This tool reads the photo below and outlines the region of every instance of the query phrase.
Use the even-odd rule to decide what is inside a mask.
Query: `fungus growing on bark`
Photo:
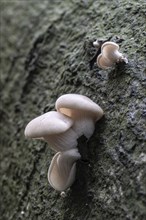
[[[77,148],[78,143],[77,140],[79,137],[83,135],[88,138],[92,135],[95,127],[95,122],[99,120],[103,115],[103,110],[99,106],[86,96],[75,94],[67,94],[58,98],[56,102],[56,107],[57,111],[52,111],[44,114],[36,118],[29,122],[25,129],[25,136],[32,138],[42,139],[48,142],[53,150],[57,151],[51,162],[48,172],[48,180],[50,184],[55,190],[60,191],[62,196],[65,196],[64,190],[70,187],[73,183],[75,179],[76,173],[76,162],[81,156]]]
[[[97,40],[93,42],[93,46],[98,48],[100,45],[99,41]]]
[[[29,122],[25,129],[25,136],[28,137],[33,138],[42,139],[48,142],[53,150],[57,151],[63,151],[68,150],[77,146],[77,140],[78,136],[72,128],[71,128],[73,124],[73,120],[67,116],[60,113],[58,112],[53,111],[46,113],[36,118]]]
[[[78,151],[77,148],[66,151],[56,153],[51,162],[48,172],[48,180],[51,186],[56,190],[61,192],[65,190],[71,186],[75,180],[76,170],[76,162],[81,156]]]
[[[128,63],[128,61],[126,57],[125,58],[123,54],[119,52],[119,45],[113,42],[109,42],[111,41],[107,42],[106,41],[103,45],[102,43],[101,49],[101,53],[97,58],[97,64],[100,68],[104,69],[112,67],[115,63],[123,62]]]
[[[79,135],[77,136],[85,135],[88,139],[93,134],[95,127],[95,122],[99,120],[103,115],[103,111],[100,106],[93,102],[92,100],[85,96],[77,94],[65,94],[58,98],[55,105],[58,112],[59,112],[67,116],[71,117],[71,118],[74,122],[72,126],[73,130]]]

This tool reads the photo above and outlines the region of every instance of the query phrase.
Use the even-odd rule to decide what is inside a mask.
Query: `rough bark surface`
[[[0,186],[1,190],[0,203],[0,220],[7,220],[28,219],[33,220],[87,220],[142,220],[146,219],[146,83],[145,60],[146,50],[145,46],[146,32],[146,22],[145,18],[146,4],[144,0],[135,1],[115,0],[108,1],[104,0],[62,1],[17,0],[13,1],[4,0],[0,1],[1,11],[1,105],[0,109],[1,117],[0,131],[1,135],[1,144],[0,148],[1,166],[0,173],[1,177]],[[24,136],[24,130],[27,123],[33,118],[43,113],[54,109],[54,103],[59,96],[66,93],[79,93],[89,97],[103,108],[105,115],[103,119],[98,122],[94,134],[87,144],[86,150],[88,159],[86,163],[81,161],[78,162],[77,180],[67,193],[67,197],[63,198],[49,186],[47,179],[47,172],[53,153],[45,143],[37,140],[26,140]],[[107,39],[111,36],[114,41],[117,36],[124,40],[120,43],[121,51],[129,58],[129,63],[124,66],[117,66],[107,71],[99,69],[95,64],[92,70],[89,69],[89,61],[95,52],[91,42],[95,39]],[[79,144],[83,151],[84,140],[81,140]]]

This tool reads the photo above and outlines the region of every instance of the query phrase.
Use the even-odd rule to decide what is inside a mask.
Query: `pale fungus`
[[[88,139],[93,134],[95,127],[95,122],[99,120],[103,115],[103,111],[100,106],[93,102],[92,100],[85,96],[77,94],[65,94],[58,98],[55,105],[58,112],[70,117],[74,122],[72,126],[73,130],[79,135],[77,136],[85,135]]]
[[[75,180],[76,172],[76,162],[81,156],[78,151],[77,148],[66,151],[56,153],[51,162],[48,172],[48,180],[50,184],[54,189],[58,191],[63,192],[62,194],[64,194],[64,190],[65,190],[71,186]]]
[[[97,40],[93,42],[93,46],[98,48],[100,45],[98,40]]]
[[[59,151],[63,151],[68,150],[77,146],[77,140],[78,136],[72,128],[71,128],[73,124],[73,120],[67,116],[55,111],[51,111],[49,112],[44,114],[36,118],[29,122],[25,129],[25,136],[28,137],[32,138],[43,139],[48,142],[48,143],[52,149],[58,152]]]
[[[92,135],[95,127],[95,122],[99,120],[103,115],[103,111],[100,106],[99,106],[86,96],[75,94],[67,94],[63,95],[57,99],[55,107],[56,107],[57,111],[51,111],[40,116],[36,118],[29,122],[25,129],[25,136],[30,138],[41,139],[45,140],[50,146],[53,150],[57,151],[52,160],[48,172],[48,180],[51,186],[56,190],[61,192],[61,196],[64,197],[66,196],[65,190],[71,186],[75,180],[76,174],[76,161],[82,157],[78,151],[77,146],[78,144],[77,139],[83,135],[88,138]]]
[[[128,63],[128,61],[126,57],[125,58],[123,54],[119,52],[119,45],[113,42],[108,41],[108,42],[103,43],[101,47],[101,53],[97,58],[97,64],[100,68],[104,69],[112,67],[115,63],[123,62]]]

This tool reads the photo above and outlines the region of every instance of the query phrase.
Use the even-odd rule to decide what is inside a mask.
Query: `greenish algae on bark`
[[[1,1],[1,10],[1,105],[0,109],[1,115],[1,167],[0,171],[1,179],[1,191],[0,202],[1,210],[0,219],[5,220],[22,219],[77,220],[87,219],[92,220],[118,220],[142,220],[146,218],[146,204],[145,200],[146,192],[146,149],[145,145],[146,137],[146,126],[145,122],[146,116],[146,80],[145,55],[146,51],[145,44],[146,31],[145,14],[146,5],[145,1],[127,1],[123,0],[101,1],[47,1],[32,1]],[[40,141],[25,140],[24,135],[24,128],[30,120],[44,112],[54,109],[55,100],[61,95],[69,92],[87,95],[104,109],[105,115],[103,119],[97,123],[96,129],[87,146],[88,156],[88,163],[78,162],[77,180],[68,192],[67,197],[63,198],[48,185],[47,178],[47,172],[53,153],[46,144]],[[116,67],[107,71],[99,69],[94,65],[93,70],[89,70],[89,61],[95,51],[91,45],[92,39],[106,39],[111,36],[114,40],[117,35],[124,40],[120,43],[121,50],[129,59],[128,65]]]

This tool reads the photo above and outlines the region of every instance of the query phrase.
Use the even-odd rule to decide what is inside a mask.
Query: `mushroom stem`
[[[93,133],[95,128],[95,123],[92,118],[85,117],[79,116],[81,117],[73,118],[74,122],[73,127],[72,127],[76,133],[77,133],[79,137],[83,135],[84,135],[89,139]]]
[[[105,58],[111,60],[113,62],[119,62],[123,56],[122,53],[121,53],[117,50],[113,51],[109,52],[111,53],[105,54],[107,53],[104,54]]]
[[[114,50],[116,51],[113,51],[110,53],[106,55],[104,55],[107,60],[109,60],[109,64],[111,62],[115,63],[124,62],[127,64],[128,63],[128,59],[125,57],[124,57],[122,53],[121,54],[118,50]]]
[[[77,142],[78,136],[75,131],[71,128],[70,129],[63,133],[62,133],[55,135],[49,135],[44,137],[44,140],[47,141],[47,142],[51,148],[57,152],[60,151],[64,151],[74,148],[78,147],[77,146]]]
[[[76,149],[66,150],[68,151],[61,152],[60,156],[57,158],[57,162],[58,166],[60,164],[66,168],[67,171],[68,169],[76,160],[80,159],[81,156],[80,153],[79,154],[77,147]]]
[[[125,57],[121,57],[119,61],[121,62],[125,62],[127,64],[128,63],[128,59]]]

